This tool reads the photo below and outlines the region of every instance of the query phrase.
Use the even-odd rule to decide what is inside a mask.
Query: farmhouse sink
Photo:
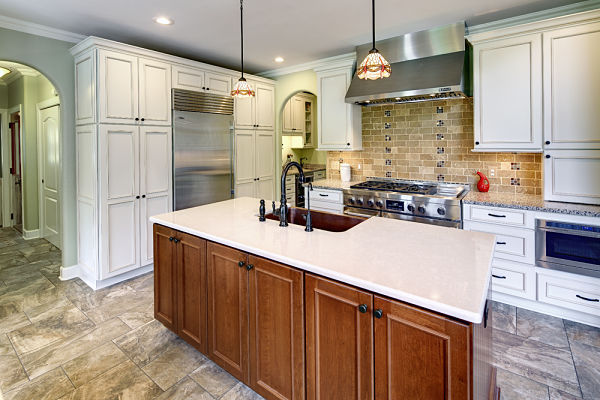
[[[314,229],[319,229],[332,232],[343,232],[359,224],[367,219],[362,217],[335,214],[326,212],[311,210],[312,225]],[[291,207],[288,208],[287,219],[288,223],[303,226],[305,226],[307,210],[305,208]],[[265,215],[267,219],[279,221],[279,216],[272,213]]]

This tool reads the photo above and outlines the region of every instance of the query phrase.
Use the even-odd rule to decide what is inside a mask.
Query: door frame
[[[3,118],[2,126],[2,134],[0,138],[2,150],[2,175],[3,179],[2,192],[2,204],[3,210],[2,214],[3,222],[3,227],[10,227],[14,225],[14,220],[10,219],[10,214],[14,212],[14,206],[12,203],[12,196],[14,188],[12,185],[4,185],[6,177],[10,177],[10,167],[8,162],[11,158],[10,150],[11,146],[8,130],[9,130],[9,121],[11,115],[18,112],[20,117],[19,132],[19,147],[21,162],[23,159],[22,147],[23,141],[23,105],[19,104],[2,111],[6,111],[6,118]],[[23,230],[25,225],[24,200],[23,192],[21,195],[21,206]],[[24,185],[23,164],[21,164],[21,191]]]
[[[41,182],[43,156],[41,146],[41,111],[48,108],[56,106],[60,106],[60,98],[56,95],[55,97],[42,101],[36,104],[36,125],[37,130],[36,134],[37,148],[37,166],[38,180],[37,184],[38,192],[38,217],[39,237],[44,238],[44,230],[45,214],[43,204],[43,186]],[[60,119],[61,115],[59,107],[59,119],[58,130],[59,141],[57,141],[59,157],[58,163],[59,175],[62,170],[62,161],[60,145],[60,139],[62,135]],[[58,179],[57,186],[58,184],[57,191],[58,211],[62,214],[61,205],[61,179]],[[62,215],[59,216],[58,221],[59,228],[58,243],[62,245]]]
[[[8,190],[9,188],[6,182],[7,173],[4,166],[8,161],[7,145],[6,145],[8,136],[8,120],[9,116],[8,109],[0,109],[0,146],[1,150],[0,159],[0,167],[2,171],[2,185],[0,197],[1,205],[1,221],[2,227],[7,227],[10,223],[10,218],[6,221],[6,217],[10,215],[10,203],[7,201],[9,197]]]

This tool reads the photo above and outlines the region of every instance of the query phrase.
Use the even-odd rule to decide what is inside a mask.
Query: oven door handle
[[[369,218],[373,216],[376,216],[376,214],[371,214],[355,212],[345,210],[342,212],[346,215],[354,216],[359,217]]]
[[[600,238],[600,233],[593,232],[580,230],[574,230],[558,228],[552,228],[542,227],[538,226],[536,229],[540,231],[546,232],[550,232],[566,234],[576,236],[583,236],[596,238]]]

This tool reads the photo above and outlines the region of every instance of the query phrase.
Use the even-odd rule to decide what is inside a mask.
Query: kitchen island
[[[493,235],[374,217],[343,232],[314,231],[307,234],[302,226],[292,224],[282,229],[276,221],[258,222],[258,199],[240,198],[153,217],[155,262],[155,315],[158,320],[263,396],[275,399],[320,399],[424,398],[481,399],[493,396],[495,387],[491,365],[491,330],[487,305],[494,240]]]

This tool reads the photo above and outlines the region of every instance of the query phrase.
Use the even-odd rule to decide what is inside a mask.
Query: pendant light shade
[[[255,93],[251,86],[244,77],[244,66],[243,43],[243,0],[240,0],[240,22],[241,44],[241,77],[235,85],[231,92],[231,96],[240,98],[253,97],[255,96]]]
[[[375,47],[375,0],[372,0],[372,30],[373,46],[366,57],[359,66],[357,70],[357,76],[361,79],[366,79],[373,80],[381,78],[388,78],[391,74],[391,67],[389,63]]]

